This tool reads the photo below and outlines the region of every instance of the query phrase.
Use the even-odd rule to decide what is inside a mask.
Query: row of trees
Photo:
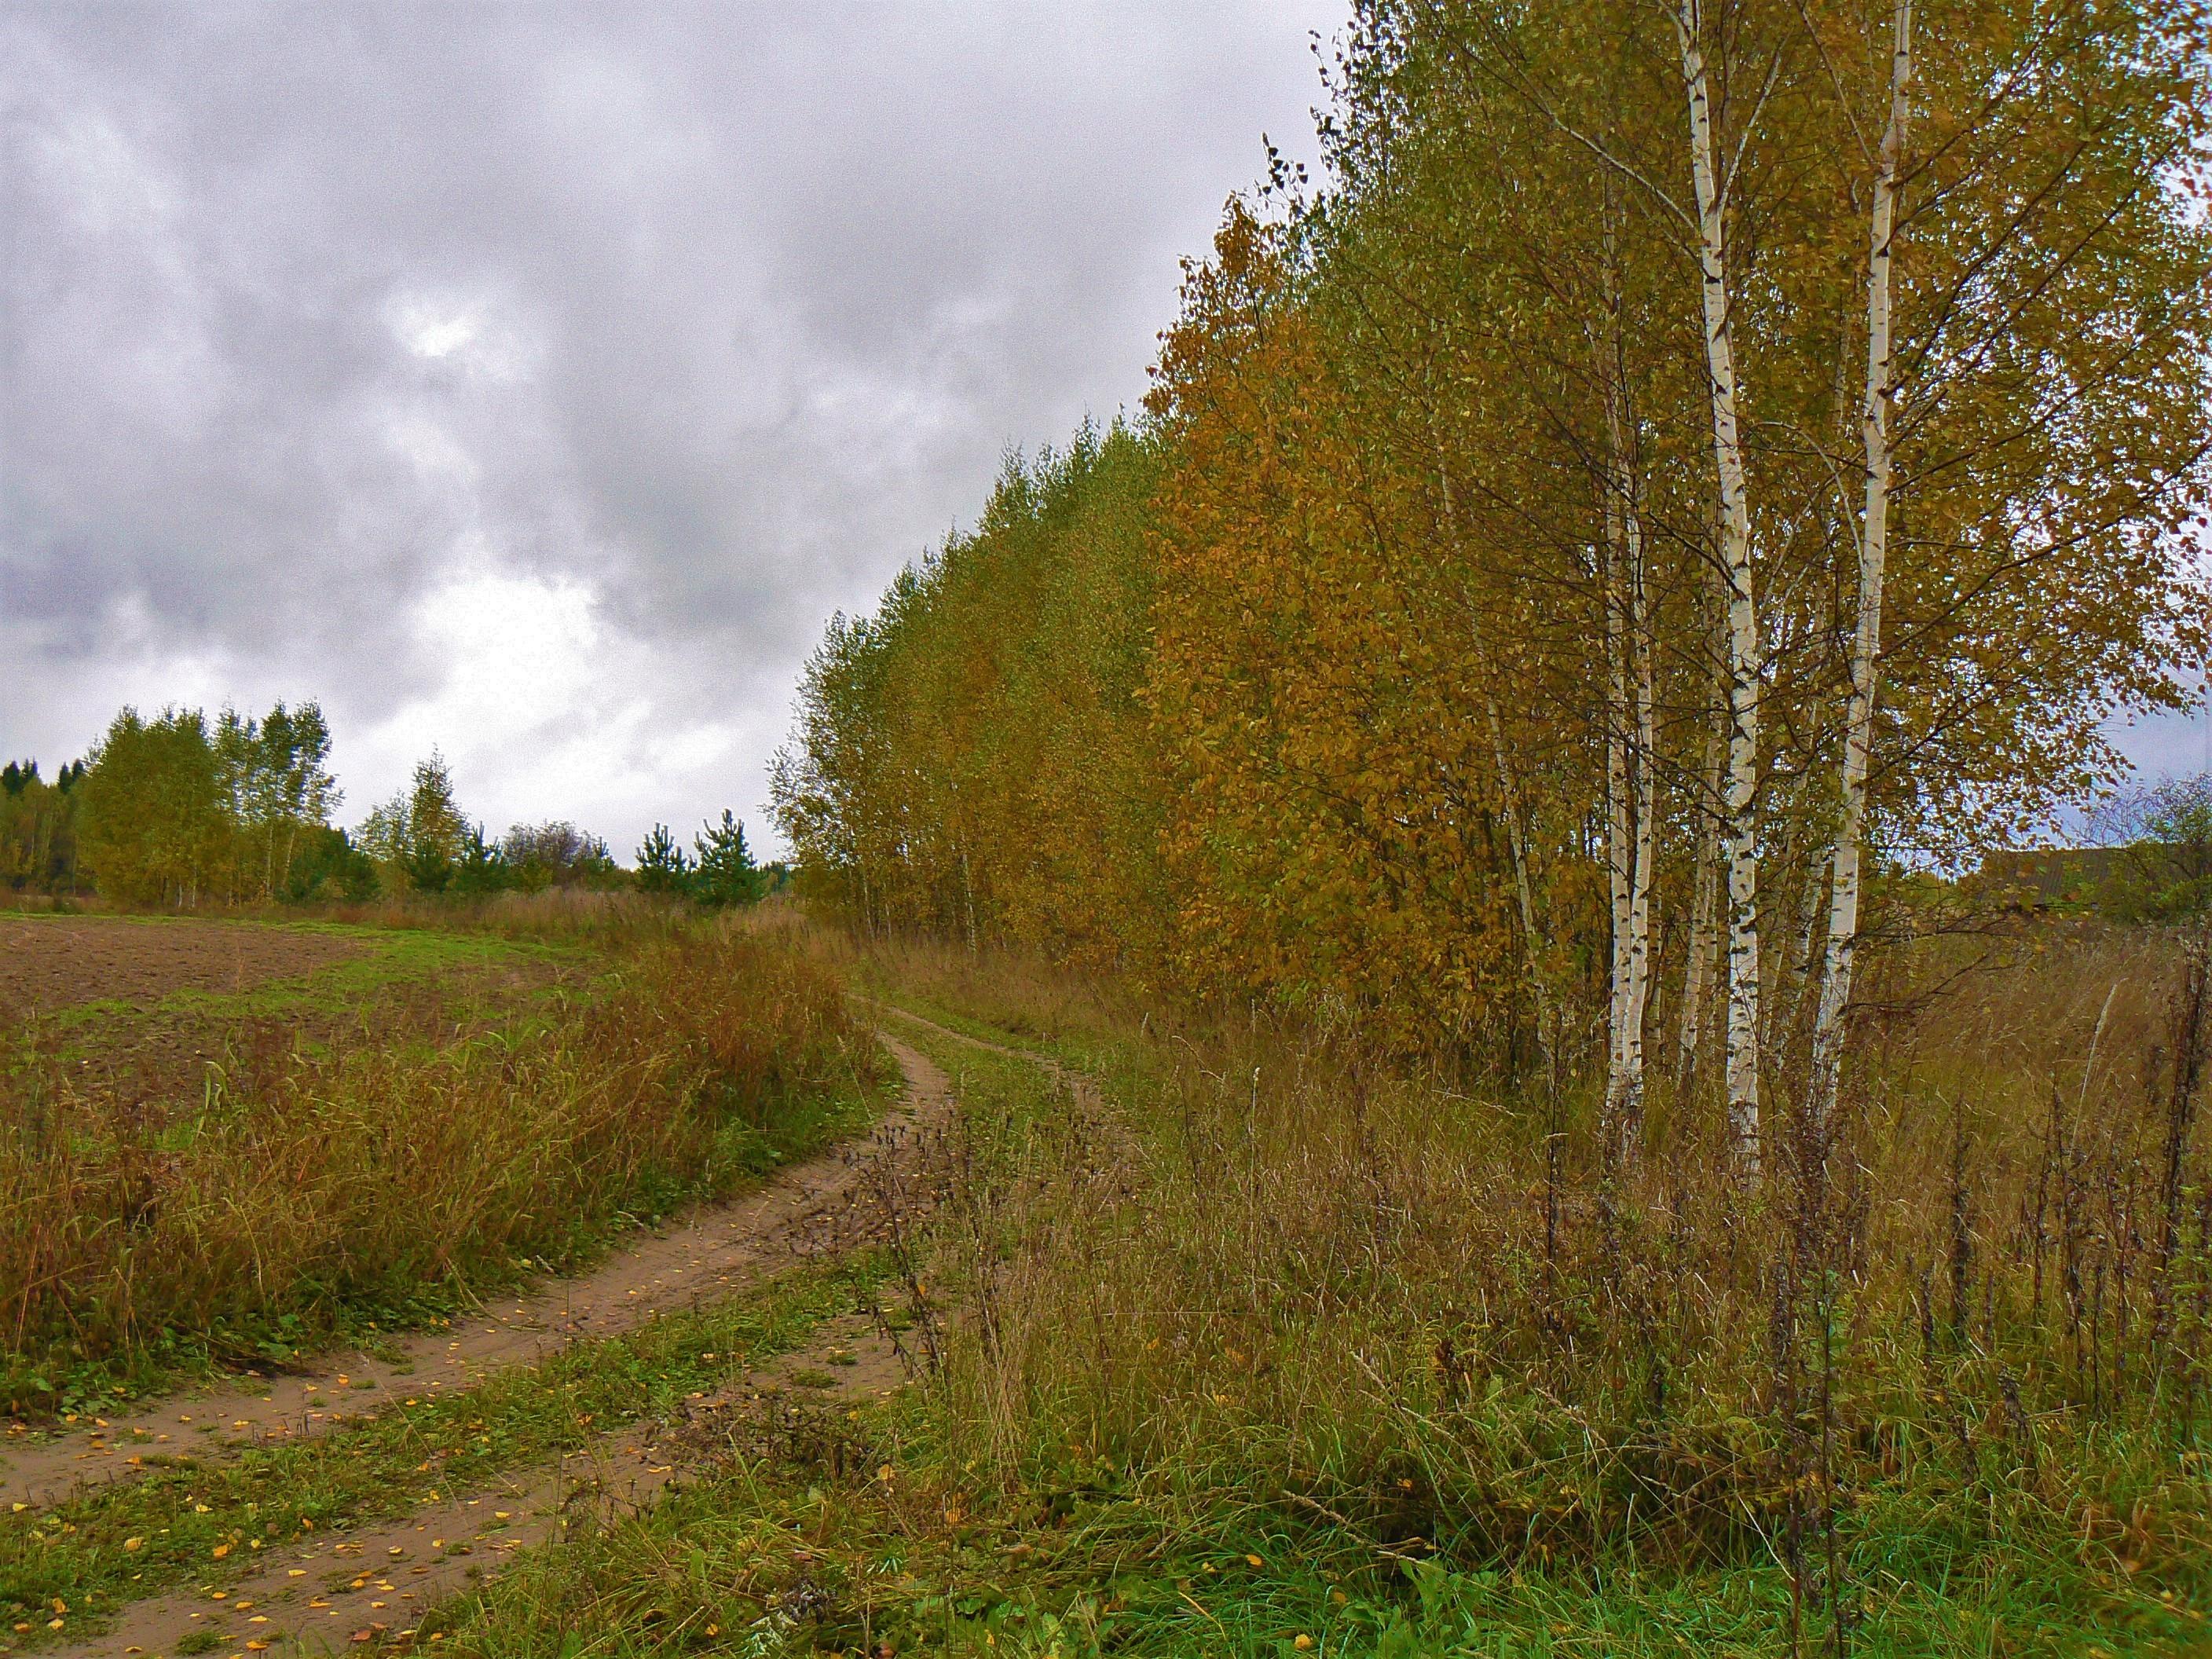
[[[2204,212],[2209,72],[2185,4],[1966,0],[1367,0],[1331,77],[1325,190],[1279,165],[1255,200],[1235,202],[1164,343],[1143,429],[1082,434],[1066,453],[1011,465],[982,520],[896,582],[874,618],[836,621],[809,669],[775,798],[806,881],[867,922],[1030,939],[1224,995],[1261,997],[1483,1063],[1604,1055],[1607,1146],[1633,1158],[1654,1052],[1678,1093],[1722,1102],[1747,1164],[1783,1072],[1817,1121],[1834,1091],[1870,866],[1964,861],[2120,775],[2106,725],[2113,711],[2179,707],[2212,641],[2194,539],[2205,525],[2212,252]]]
[[[224,708],[211,723],[201,710],[166,708],[150,720],[130,707],[118,713],[91,753],[46,784],[33,763],[9,763],[0,772],[0,884],[65,895],[91,884],[104,896],[130,904],[176,906],[239,901],[362,900],[398,892],[474,896],[561,887],[641,887],[717,906],[753,902],[781,879],[781,867],[757,867],[731,812],[698,838],[696,860],[676,849],[664,826],[657,826],[634,873],[619,868],[605,842],[565,820],[514,825],[495,840],[460,809],[449,766],[438,753],[416,765],[409,786],[372,810],[353,834],[330,823],[343,795],[330,769],[331,732],[317,703],[291,708],[281,702],[259,718]]]
[[[72,890],[77,881],[77,830],[81,798],[76,790],[85,772],[82,762],[65,763],[51,784],[41,777],[37,762],[9,762],[0,769],[0,888],[56,892]]]
[[[664,824],[656,823],[636,854],[636,884],[647,892],[688,899],[716,908],[754,904],[781,884],[786,874],[781,866],[762,866],[756,862],[747,845],[742,823],[726,808],[719,824],[707,823],[693,839],[693,849],[687,854]]]
[[[322,829],[341,796],[328,767],[331,737],[319,706],[311,701],[293,710],[280,702],[264,717],[243,716],[226,708],[211,725],[200,710],[168,708],[149,720],[131,707],[119,712],[84,763],[77,841],[80,867],[106,894],[132,903],[188,904],[208,899],[277,897],[285,892],[304,842]]]
[[[514,826],[495,840],[460,810],[448,765],[439,753],[416,764],[410,786],[370,811],[356,834],[356,844],[380,871],[386,888],[434,894],[480,895],[505,890],[538,891],[553,887],[608,887],[625,880],[604,841],[563,819]]]

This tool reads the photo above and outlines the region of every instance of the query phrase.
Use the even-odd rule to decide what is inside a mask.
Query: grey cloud
[[[82,746],[121,696],[322,695],[337,719],[358,805],[388,783],[406,742],[432,734],[480,778],[488,814],[599,811],[619,840],[659,817],[754,802],[797,664],[830,606],[863,604],[899,562],[979,505],[1004,447],[1056,440],[1079,416],[1133,402],[1172,301],[1176,257],[1200,248],[1223,198],[1256,172],[1261,130],[1297,141],[1316,90],[1305,32],[1337,27],[1338,1],[927,6],[21,4],[0,9],[6,236],[0,296],[0,636],[28,688],[0,705],[0,746],[57,754]],[[440,586],[529,598],[606,653],[609,682],[540,719],[503,714],[505,744],[415,726],[499,703],[422,609]],[[532,770],[513,753],[518,732],[568,771]],[[536,590],[469,585],[485,570],[531,579]],[[595,621],[577,621],[562,583],[586,585]]]

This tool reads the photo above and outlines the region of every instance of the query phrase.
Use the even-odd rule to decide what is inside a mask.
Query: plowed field
[[[178,991],[239,992],[273,980],[306,973],[364,953],[363,943],[346,937],[244,924],[196,921],[173,922],[104,917],[0,918],[0,1022],[8,1022],[105,1000],[143,1008]]]

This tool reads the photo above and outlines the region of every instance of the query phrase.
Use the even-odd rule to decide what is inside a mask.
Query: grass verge
[[[719,1475],[639,1517],[535,1554],[453,1609],[448,1652],[559,1659],[702,1652],[1032,1655],[1766,1656],[1841,1639],[1871,1659],[2036,1654],[2078,1659],[2204,1653],[2212,1590],[2212,1456],[2160,1411],[2069,1405],[2048,1376],[2012,1415],[1975,1346],[1863,1316],[1847,1329],[1855,1398],[1825,1608],[1808,1609],[1804,1565],[1790,1562],[1790,1425],[1726,1370],[1681,1377],[1656,1405],[1636,1375],[1624,1409],[1598,1344],[1579,1371],[1553,1352],[1468,1344],[1514,1328],[1480,1293],[1534,1295],[1537,1273],[1519,1283],[1468,1254],[1466,1222],[1434,1206],[1529,1204],[1525,1176],[1492,1188],[1463,1138],[1516,1133],[1467,1103],[1399,1096],[1309,1055],[1303,1087],[1285,1088],[1214,1051],[1082,1028],[1059,1047],[969,1012],[970,1032],[1090,1063],[1100,1100],[1089,1107],[1030,1063],[904,1031],[960,1083],[957,1185],[929,1243],[928,1280],[959,1310],[931,1384],[831,1437],[733,1450]],[[1352,1158],[1333,1141],[1333,1090],[1364,1090]],[[1398,1153],[1439,1163],[1425,1182]]]
[[[429,1493],[470,1490],[506,1472],[540,1465],[592,1443],[617,1426],[670,1412],[692,1393],[723,1385],[753,1364],[801,1347],[824,1322],[869,1302],[885,1264],[867,1256],[793,1270],[750,1293],[708,1307],[663,1317],[624,1337],[574,1346],[542,1365],[505,1371],[469,1391],[411,1402],[368,1422],[295,1444],[247,1449],[204,1463],[183,1462],[62,1505],[0,1516],[0,1612],[32,1630],[12,1633],[16,1648],[82,1634],[77,1624],[144,1595],[187,1583],[211,1588],[271,1542],[404,1515]],[[58,1634],[46,1629],[46,1611],[59,1600],[75,1613]]]

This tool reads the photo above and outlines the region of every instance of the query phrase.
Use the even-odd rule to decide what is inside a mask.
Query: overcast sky
[[[465,809],[490,823],[570,817],[629,852],[656,818],[686,827],[729,805],[764,836],[765,761],[785,732],[797,670],[832,609],[866,608],[898,566],[979,510],[1003,454],[1134,404],[1175,299],[1178,256],[1203,249],[1225,197],[1261,173],[1263,132],[1305,156],[1319,87],[1308,31],[1338,28],[1340,0],[888,4],[419,0],[412,3],[1,3],[0,752],[56,763],[84,750],[118,707],[322,699],[352,823],[435,744],[452,762]]]
[[[1224,198],[1261,173],[1263,132],[1306,158],[1318,83],[1308,32],[1335,33],[1343,0],[964,0],[957,5],[468,0],[0,5],[0,754],[57,764],[92,743],[117,706],[323,700],[353,823],[435,744],[453,763],[465,809],[491,825],[564,816],[605,835],[624,857],[656,819],[685,829],[729,805],[766,841],[764,763],[786,730],[795,673],[831,610],[866,608],[898,566],[979,510],[1002,455],[1134,404],[1175,297],[1178,256],[1204,249]],[[2206,764],[2203,723],[2166,720],[2124,740],[2153,772]]]

